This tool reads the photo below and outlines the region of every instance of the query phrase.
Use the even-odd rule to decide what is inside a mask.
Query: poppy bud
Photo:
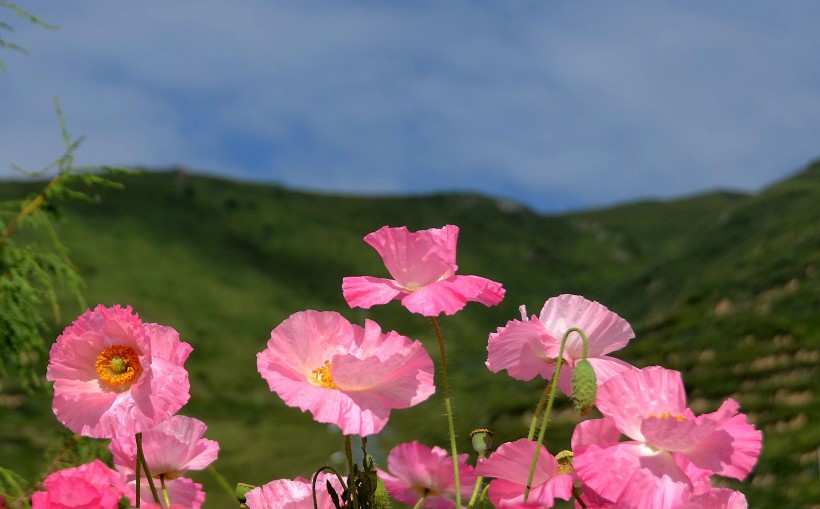
[[[595,373],[591,364],[585,359],[576,364],[573,372],[572,379],[573,404],[576,410],[583,416],[587,415],[591,410],[595,403],[597,388],[597,382]]]

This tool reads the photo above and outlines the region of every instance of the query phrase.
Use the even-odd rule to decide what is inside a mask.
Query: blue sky
[[[72,134],[87,136],[77,155],[77,164],[116,164],[166,168],[175,165],[242,180],[282,183],[292,188],[370,195],[466,191],[513,199],[546,213],[602,206],[638,199],[675,197],[721,188],[753,191],[797,171],[820,154],[820,3],[723,1],[657,2],[492,2],[488,1],[388,2],[159,0],[61,2],[34,0],[18,4],[61,28],[47,31],[0,9],[0,20],[16,27],[0,35],[29,49],[29,56],[0,52],[9,72],[0,75],[0,177],[12,176],[11,163],[37,170],[61,154],[61,141],[52,98],[59,96]]]

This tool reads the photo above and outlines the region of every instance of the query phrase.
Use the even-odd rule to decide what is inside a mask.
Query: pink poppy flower
[[[411,407],[427,399],[435,390],[433,383],[433,363],[422,344],[392,331],[383,335],[377,323],[367,320],[364,328],[350,323],[338,313],[309,310],[293,314],[273,330],[266,349],[257,355],[258,370],[271,389],[279,395],[287,405],[311,412],[317,422],[337,424],[344,434],[370,435],[379,432],[386,425],[391,410]]]
[[[762,434],[746,421],[745,415],[738,413],[739,404],[730,398],[715,412],[696,417],[686,406],[685,392],[680,373],[655,366],[626,372],[609,380],[600,388],[596,405],[607,421],[586,421],[576,426],[576,434],[585,435],[580,439],[573,438],[574,467],[579,478],[600,496],[609,501],[634,505],[638,509],[667,509],[682,504],[711,473],[742,480],[752,470],[761,449]],[[612,432],[613,427],[632,440],[619,442]],[[600,443],[593,440],[596,434],[601,437]]]
[[[391,497],[407,505],[414,506],[420,499],[422,495],[427,495],[421,507],[432,509],[447,509],[455,507],[455,489],[453,463],[446,450],[436,446],[432,449],[414,441],[396,446],[390,451],[387,460],[390,473],[378,469],[378,473]],[[470,499],[476,480],[473,468],[466,463],[468,455],[462,454],[458,457],[461,494],[463,499]]]
[[[489,336],[487,366],[494,374],[505,369],[511,377],[520,380],[531,380],[537,375],[549,381],[553,376],[562,338],[569,328],[580,328],[588,337],[588,360],[594,369],[599,387],[612,376],[633,368],[630,364],[606,355],[625,346],[635,335],[628,322],[599,303],[577,295],[564,294],[546,300],[539,317],[526,318],[526,307],[520,306],[522,320],[513,320]],[[568,396],[572,395],[571,380],[575,364],[583,359],[583,341],[579,334],[573,332],[567,337],[558,384],[559,389]]]
[[[44,492],[37,492],[32,496],[32,509],[116,509],[121,498],[130,494],[119,473],[109,468],[98,459],[90,463],[76,467],[63,469],[50,474],[43,482]]]
[[[476,475],[496,478],[490,484],[488,495],[491,502],[497,507],[502,507],[506,504],[524,503],[524,494],[533,457],[538,443],[524,438],[503,444],[486,459],[480,460],[475,470]],[[527,502],[553,507],[555,498],[569,500],[572,496],[573,476],[559,472],[558,461],[541,445],[539,455]]]
[[[174,479],[183,475],[189,470],[200,470],[205,468],[216,459],[219,451],[219,444],[212,440],[202,438],[207,428],[204,423],[196,419],[176,414],[168,420],[143,433],[143,450],[152,476],[158,478],[161,474],[166,479]],[[108,446],[113,456],[114,463],[121,472],[127,475],[133,475],[137,457],[136,442],[133,436],[114,438]]]
[[[204,502],[206,497],[201,484],[195,482],[188,478],[179,478],[165,481],[168,497],[171,503],[170,509],[176,506],[188,509],[200,509]],[[141,477],[140,493],[141,507],[148,507],[152,506],[157,507],[151,491],[150,486],[146,478]],[[136,501],[136,483],[132,476],[127,485],[131,499]],[[159,480],[155,480],[155,485],[161,498],[163,497]],[[163,498],[162,507],[166,507]]]
[[[188,344],[180,341],[178,333],[172,328],[150,323],[144,324],[130,307],[123,308],[118,305],[108,308],[101,305],[82,314],[57,339],[51,349],[46,378],[54,383],[53,410],[59,421],[76,434],[97,438],[110,438],[134,434],[148,430],[176,413],[189,400],[189,386],[188,375],[183,365],[192,349]]]
[[[281,479],[272,481],[265,485],[253,489],[246,494],[246,505],[251,509],[313,509],[312,480],[299,477],[294,480]],[[333,488],[340,497],[343,491],[341,484],[335,475],[323,473],[318,476],[316,483],[316,494],[318,509],[335,509],[332,499],[327,490],[327,482],[330,482]]]
[[[447,225],[442,228],[411,232],[405,227],[391,228],[386,226],[365,236],[364,240],[378,252],[393,279],[389,279],[365,276],[361,277],[344,277],[342,287],[344,297],[351,307],[369,308],[397,299],[411,312],[433,317],[443,313],[451,315],[463,308],[467,302],[479,302],[487,306],[496,305],[502,300],[505,292],[501,284],[482,277],[454,275],[458,267],[455,262],[456,244],[459,231],[457,226]]]

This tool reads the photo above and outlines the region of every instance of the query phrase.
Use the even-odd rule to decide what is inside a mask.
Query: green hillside
[[[308,308],[339,311],[356,323],[366,318],[425,342],[437,360],[430,323],[393,303],[370,311],[350,310],[341,296],[341,279],[348,275],[387,275],[377,254],[360,239],[385,224],[419,229],[455,224],[461,228],[458,256],[460,274],[478,274],[502,282],[508,290],[504,303],[491,310],[472,303],[461,313],[440,320],[447,342],[460,448],[468,451],[468,431],[481,426],[494,429],[498,443],[522,436],[542,386],[488,373],[485,367],[487,335],[517,316],[520,303],[536,314],[547,298],[562,293],[577,293],[602,302],[631,322],[639,337],[620,353],[638,366],[660,363],[683,371],[693,409],[711,412],[730,395],[764,432],[763,456],[751,479],[742,486],[752,507],[803,507],[820,496],[817,486],[820,406],[816,398],[820,337],[818,265],[820,256],[820,165],[816,165],[756,195],[718,193],[665,202],[646,202],[567,215],[543,216],[511,203],[477,195],[364,198],[298,193],[277,186],[245,184],[174,172],[122,177],[126,190],[99,190],[95,204],[71,203],[59,230],[86,282],[88,304],[132,304],[144,320],[174,326],[195,349],[186,366],[191,374],[192,398],[182,413],[202,419],[223,448],[216,466],[229,480],[261,484],[278,477],[307,476],[343,446],[341,436],[281,403],[257,373],[255,354],[263,349],[271,329],[292,313]],[[63,431],[51,414],[49,395],[26,397],[9,385],[0,407],[0,464],[31,476],[44,467],[44,450],[58,442]],[[395,413],[387,429],[369,444],[378,459],[400,441],[416,438],[428,444],[446,445],[446,428],[440,396],[412,409]],[[550,449],[566,448],[575,417],[564,405],[556,412]],[[206,473],[199,476],[209,492],[206,507],[226,507],[230,500]],[[0,200],[37,188],[29,184],[2,183]],[[80,311],[66,299],[66,315],[54,332],[55,337]]]

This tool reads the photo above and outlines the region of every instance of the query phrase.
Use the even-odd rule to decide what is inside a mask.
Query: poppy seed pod
[[[475,429],[470,434],[473,448],[481,459],[482,458],[486,457],[492,447],[493,433],[488,429]]]

